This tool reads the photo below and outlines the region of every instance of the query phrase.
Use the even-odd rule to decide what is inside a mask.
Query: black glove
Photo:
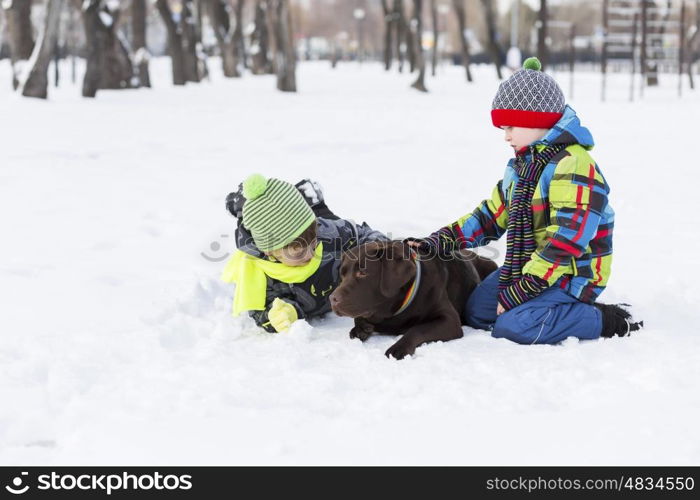
[[[242,193],[242,184],[240,184],[237,191],[228,194],[226,198],[226,207],[227,211],[240,220],[242,217],[242,213],[243,205],[246,200]]]

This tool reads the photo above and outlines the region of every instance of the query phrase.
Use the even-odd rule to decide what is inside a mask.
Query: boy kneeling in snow
[[[519,343],[556,343],[570,336],[586,339],[626,335],[643,325],[632,321],[628,312],[616,305],[596,304],[595,300],[605,288],[610,275],[614,213],[608,202],[609,187],[598,166],[588,152],[594,145],[589,130],[582,126],[574,110],[565,104],[563,93],[553,78],[540,71],[541,65],[535,57],[525,61],[524,67],[501,84],[492,105],[492,123],[505,131],[505,139],[515,151],[515,158],[509,161],[503,178],[494,189],[491,198],[484,201],[470,214],[422,239],[408,239],[411,245],[431,254],[446,255],[454,250],[484,245],[507,233],[507,248],[504,265],[489,276],[474,290],[466,305],[465,316],[471,327],[492,330],[492,336],[506,338]]]
[[[351,221],[340,219],[329,210],[318,185],[308,180],[303,180],[295,186],[282,180],[254,174],[245,180],[237,192],[231,193],[227,198],[227,208],[238,220],[236,239],[238,249],[228,262],[222,276],[223,281],[236,283],[233,307],[233,316],[247,310],[258,326],[270,332],[286,331],[296,319],[317,317],[331,311],[328,296],[338,286],[340,261],[342,252],[366,242],[387,239],[382,233],[373,230],[365,223],[358,225]]]

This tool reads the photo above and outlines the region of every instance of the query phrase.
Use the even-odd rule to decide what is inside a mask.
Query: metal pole
[[[642,75],[640,90],[640,97],[643,97],[647,78],[647,63],[646,59],[647,37],[647,0],[642,0],[641,25],[641,43],[640,52],[641,74]]]
[[[636,55],[635,53],[637,45],[637,30],[639,19],[639,14],[635,12],[633,24],[632,45],[631,61],[632,65],[631,74],[630,97],[630,101],[634,101],[634,82],[636,70]]]
[[[685,1],[683,0],[681,3],[680,24],[679,41],[678,66],[678,73],[679,77],[678,84],[678,94],[680,98],[682,95],[682,80],[683,70],[685,58],[685,13],[686,13],[685,6]]]
[[[518,47],[519,45],[518,41],[519,37],[519,16],[520,0],[513,0],[511,15],[511,34],[510,32],[511,40],[511,47]]]
[[[570,40],[570,87],[569,98],[573,100],[574,94],[574,77],[575,55],[575,45],[574,41],[576,34],[576,26],[573,22],[571,25]]]
[[[605,102],[606,94],[607,60],[607,50],[608,28],[608,12],[609,0],[603,0],[603,38],[601,58],[601,70],[602,76],[601,97],[601,101]]]
[[[540,7],[538,21],[538,53],[537,55],[541,63],[543,72],[548,64],[548,51],[546,39],[547,37],[547,20],[548,16],[547,9],[547,0],[540,0]]]

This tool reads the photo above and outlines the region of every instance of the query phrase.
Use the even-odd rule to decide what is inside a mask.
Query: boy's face
[[[281,249],[275,250],[271,252],[266,252],[266,255],[273,257],[274,259],[283,264],[292,267],[298,267],[308,264],[314,256],[318,242],[315,238],[311,243],[311,244],[303,248],[290,245]]]
[[[506,126],[501,126],[505,133],[505,140],[514,150],[516,152],[532,143],[544,137],[549,130],[550,129],[536,128],[530,128]]]

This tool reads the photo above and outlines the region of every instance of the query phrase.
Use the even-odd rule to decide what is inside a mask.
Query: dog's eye
[[[359,270],[357,272],[356,270],[355,276],[358,278],[364,278],[368,275],[367,274],[365,271]]]

